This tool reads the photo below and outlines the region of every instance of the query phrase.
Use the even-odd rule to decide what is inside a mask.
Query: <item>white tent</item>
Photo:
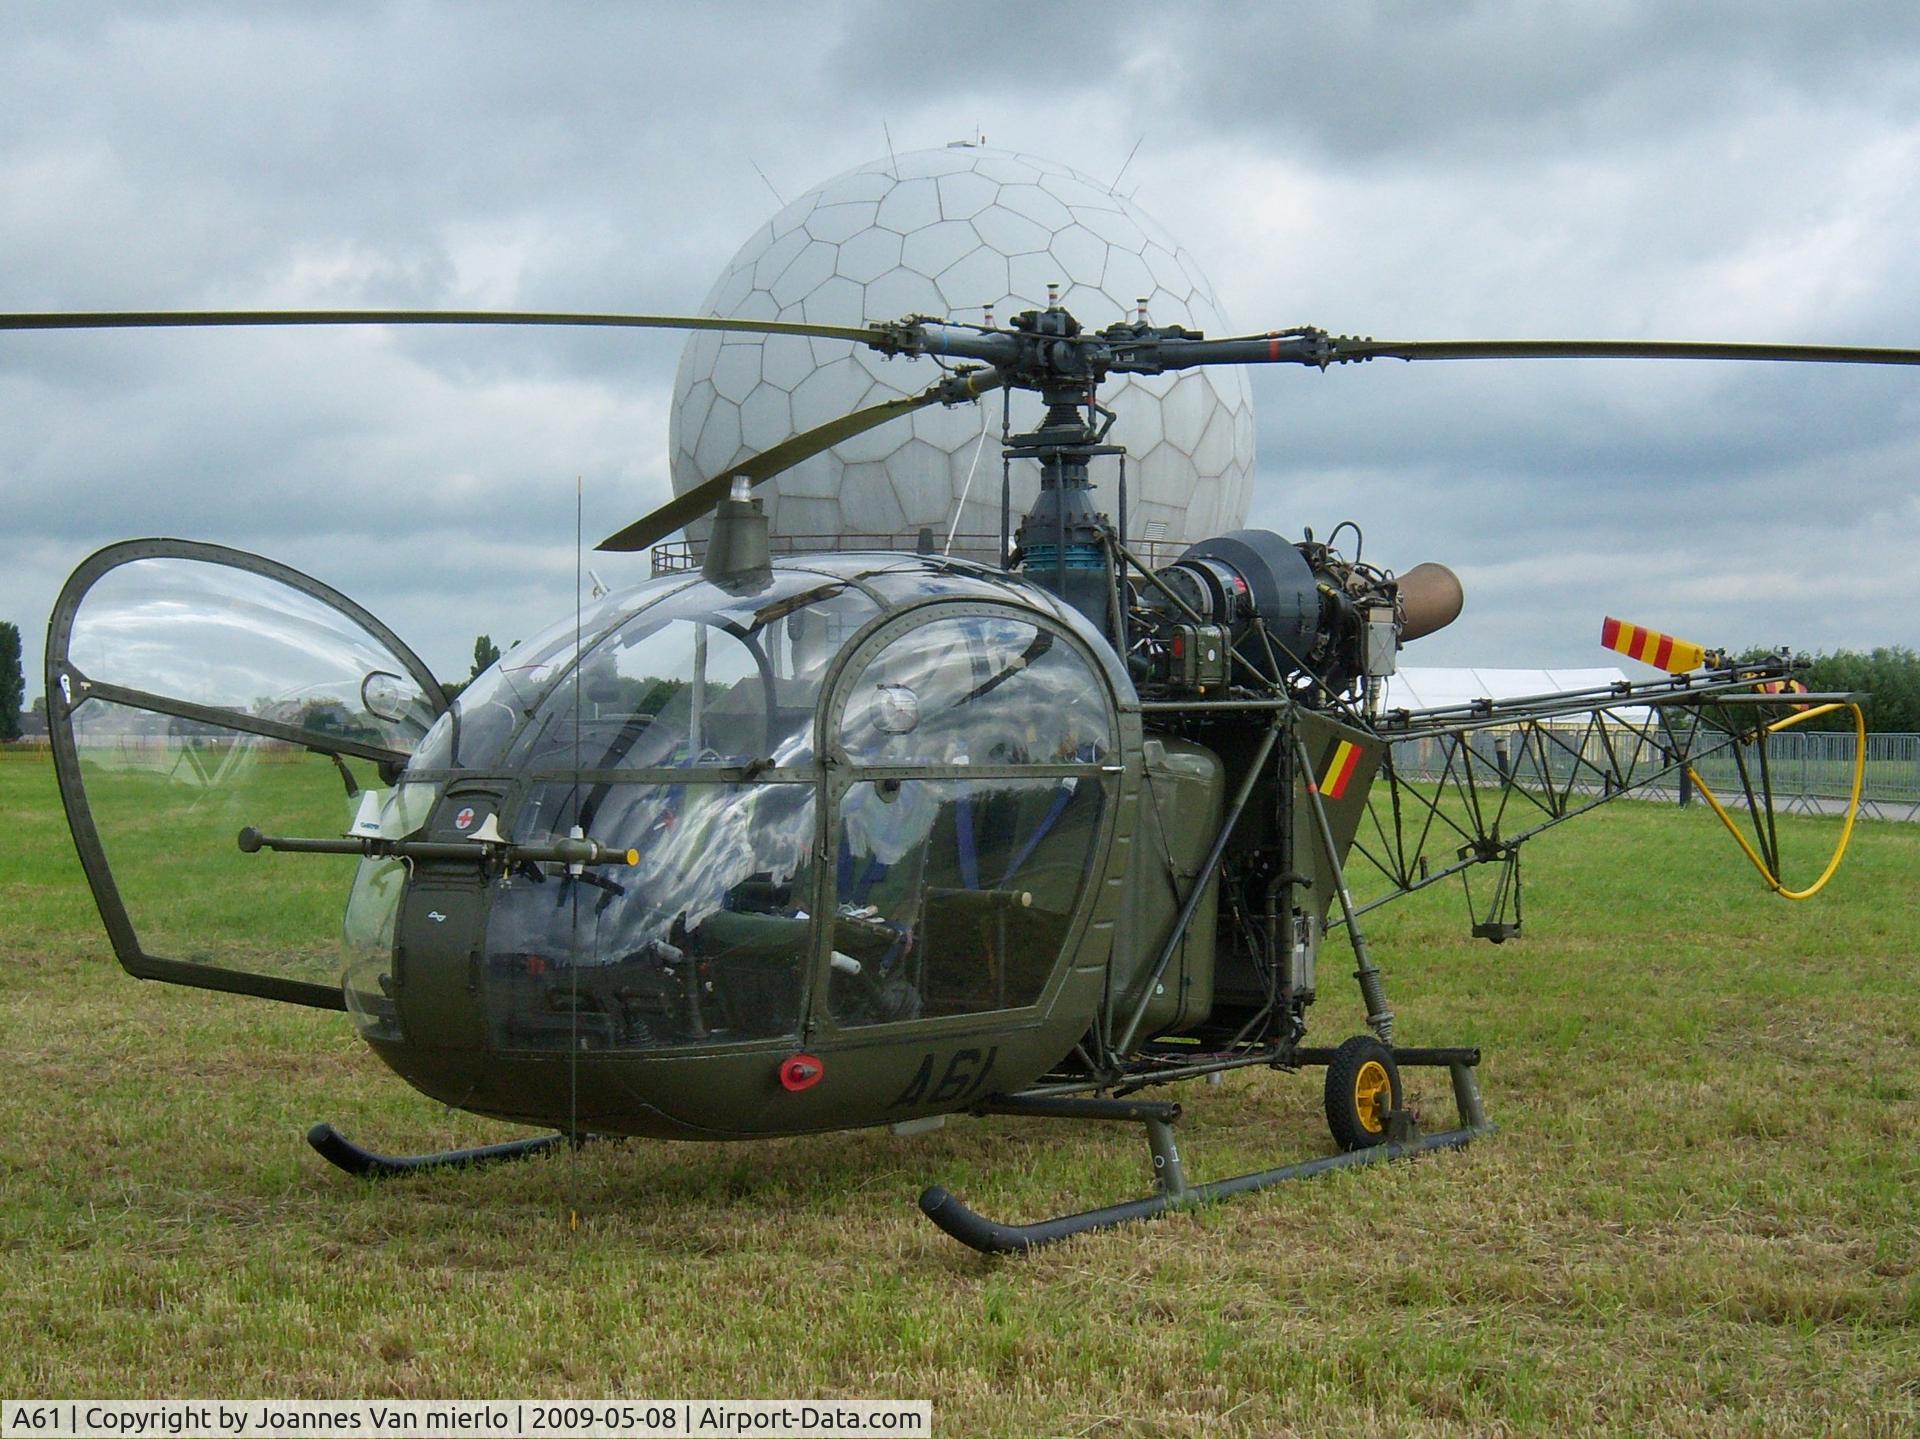
[[[1466,667],[1403,667],[1386,684],[1383,709],[1425,710],[1465,705],[1480,699],[1500,700],[1603,687],[1626,681],[1627,677],[1618,667],[1538,669]]]
[[[1619,667],[1537,669],[1469,667],[1405,667],[1388,680],[1381,711],[1400,709],[1417,711],[1464,706],[1483,699],[1504,700],[1602,688],[1625,682],[1630,678]],[[1617,721],[1641,727],[1652,715],[1646,706],[1622,706],[1613,712]],[[1558,720],[1557,724],[1585,723],[1585,717],[1577,715]],[[1642,681],[1658,678],[1650,672],[1638,676]]]

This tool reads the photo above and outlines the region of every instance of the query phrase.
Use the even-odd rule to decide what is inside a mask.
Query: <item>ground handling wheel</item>
[[[1325,1106],[1329,1128],[1336,1143],[1345,1152],[1378,1145],[1388,1138],[1389,1116],[1403,1106],[1401,1078],[1390,1049],[1370,1034],[1351,1037],[1338,1047],[1325,1073]]]

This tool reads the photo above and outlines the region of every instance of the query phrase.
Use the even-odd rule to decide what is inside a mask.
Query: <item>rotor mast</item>
[[[1040,489],[1014,535],[1014,551],[1005,561],[1079,610],[1104,631],[1114,628],[1112,521],[1094,505],[1090,467],[1094,457],[1125,454],[1123,447],[1103,443],[1115,417],[1098,405],[1094,391],[1102,375],[1089,363],[1090,348],[1070,343],[1081,333],[1078,321],[1058,304],[1057,292],[1050,288],[1048,308],[1016,315],[1010,323],[1036,341],[1030,353],[1052,360],[1033,385],[1047,408],[1037,429],[1010,438],[1004,453],[1008,459],[1034,459],[1040,466]],[[1096,429],[1094,416],[1105,417]],[[1125,637],[1110,633],[1116,644]]]

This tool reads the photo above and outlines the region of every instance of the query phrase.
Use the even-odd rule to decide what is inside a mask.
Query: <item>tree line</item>
[[[1868,730],[1881,733],[1920,733],[1920,653],[1903,646],[1882,646],[1867,652],[1845,650],[1813,655],[1811,666],[1801,677],[1811,691],[1864,692],[1869,695],[1863,705]],[[1807,721],[1803,728],[1834,730],[1852,729],[1852,715],[1840,712]],[[1766,652],[1744,656],[1756,659]]]
[[[25,684],[22,666],[22,642],[18,626],[12,622],[0,621],[0,741],[17,740],[21,735],[21,713],[25,698]]]

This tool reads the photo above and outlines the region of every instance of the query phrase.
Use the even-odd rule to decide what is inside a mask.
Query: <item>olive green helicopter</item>
[[[1766,736],[1848,696],[1790,693],[1797,665],[1642,642],[1660,678],[1423,711],[1390,703],[1398,652],[1462,612],[1461,584],[1438,563],[1393,572],[1320,540],[1239,529],[1154,555],[1128,529],[1125,458],[1098,397],[1104,380],[1212,365],[1584,358],[1916,364],[1920,350],[1635,341],[1379,341],[1299,328],[1225,339],[1136,318],[1090,332],[1055,297],[997,327],[919,316],[861,326],[706,317],[465,311],[232,311],[5,315],[0,330],[406,325],[602,326],[806,336],[939,366],[924,392],[856,411],[728,468],[604,541],[602,550],[643,551],[689,525],[711,527],[689,564],[592,599],[507,652],[454,699],[382,622],[330,587],[276,562],[211,544],[154,538],[113,545],[83,562],[50,618],[46,689],[60,790],[83,866],[120,963],[135,976],[347,1012],[379,1058],[425,1095],[477,1114],[554,1129],[546,1138],[413,1157],[374,1154],[322,1123],[308,1138],[341,1169],[374,1177],[521,1157],[561,1144],[619,1136],[731,1140],[887,1125],[909,1132],[959,1113],[1134,1122],[1147,1129],[1155,1182],[1144,1198],[1030,1224],[999,1224],[935,1187],[919,1203],[942,1230],[981,1251],[1015,1250],[1344,1166],[1459,1146],[1489,1132],[1471,1046],[1403,1047],[1362,919],[1377,904],[1484,868],[1472,932],[1499,943],[1520,931],[1520,851],[1529,837],[1619,796],[1686,776],[1706,753],[1736,753],[1758,853],[1778,871]],[[776,554],[754,486],[852,436],[919,409],[1035,391],[1045,415],[1030,432],[1001,431],[1006,463],[1038,467],[1038,497],[1017,523],[1006,487],[995,564],[948,557],[928,547]],[[1173,1134],[1180,1107],[1147,1091],[1253,1066],[1321,1070],[1334,1153],[1235,1178],[1189,1184]],[[1332,1046],[1307,1042],[1329,939],[1349,953],[1365,1030]],[[1402,1069],[1447,1069],[1459,1123],[1423,1131],[1402,1089]]]

